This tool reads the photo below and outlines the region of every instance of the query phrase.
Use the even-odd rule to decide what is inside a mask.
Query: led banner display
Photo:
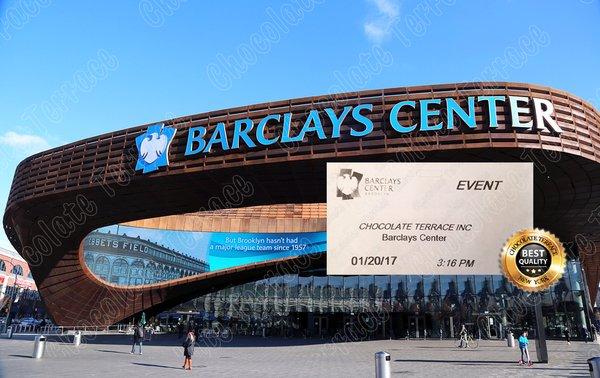
[[[529,163],[327,163],[327,274],[501,274],[499,258],[500,251],[507,239],[518,230],[533,227],[533,164]]]
[[[114,284],[126,286],[148,284],[254,263],[312,253],[323,252],[327,249],[325,232],[298,233],[231,233],[176,231],[124,226],[119,225],[101,228],[89,234],[85,239],[83,245],[85,262],[89,269],[101,279]]]

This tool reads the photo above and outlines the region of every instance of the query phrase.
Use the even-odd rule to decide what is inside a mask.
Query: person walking
[[[139,324],[137,324],[134,329],[132,350],[131,350],[130,354],[134,354],[136,344],[140,345],[139,346],[139,355],[142,355],[142,345],[144,336],[144,332],[143,327]]]
[[[529,354],[528,347],[529,342],[527,337],[528,333],[527,331],[523,331],[522,335],[518,339],[521,356],[519,361],[519,365],[521,365],[525,364],[525,360],[524,357],[526,357],[527,361],[526,363],[528,367],[532,365]]]
[[[571,345],[571,335],[570,330],[567,326],[564,331],[564,334],[568,345]]]
[[[189,329],[187,336],[182,345],[184,349],[184,361],[183,370],[192,370],[192,358],[194,351],[195,338],[194,334],[193,329]]]

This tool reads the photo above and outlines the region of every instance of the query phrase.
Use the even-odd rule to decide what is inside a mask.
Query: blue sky
[[[438,1],[439,7],[426,8],[437,1],[358,0],[354,1],[305,0],[234,2],[218,2],[165,0],[57,2],[52,0],[0,1],[0,208],[4,208],[17,162],[34,152],[111,131],[177,116],[274,100],[363,89],[478,80],[531,82],[566,90],[600,106],[600,0],[544,1]],[[0,232],[0,247],[10,247],[5,235]]]

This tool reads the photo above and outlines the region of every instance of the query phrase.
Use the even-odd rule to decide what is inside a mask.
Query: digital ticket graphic
[[[524,229],[517,232],[508,239],[501,252],[500,267],[509,281],[522,290],[533,292],[544,291],[557,282],[563,275],[567,259],[564,247],[556,236],[546,231],[537,229]]]
[[[533,164],[529,163],[327,163],[327,273],[333,274],[499,274],[498,249],[515,230],[533,227]]]

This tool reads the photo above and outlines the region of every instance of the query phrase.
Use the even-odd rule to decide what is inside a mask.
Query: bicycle
[[[479,345],[478,340],[473,338],[471,334],[467,334],[465,338],[461,337],[455,342],[455,347],[460,348],[469,348],[474,349],[478,348]]]

